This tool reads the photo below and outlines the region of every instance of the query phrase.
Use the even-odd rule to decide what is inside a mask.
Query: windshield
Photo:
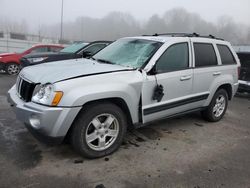
[[[89,43],[77,43],[73,44],[61,50],[60,52],[69,53],[75,53],[88,44]]]
[[[116,64],[124,66],[127,66],[135,68],[139,68],[143,66],[152,56],[156,51],[162,44],[163,43],[155,41],[140,39],[134,39],[130,38],[132,39],[121,39],[111,44],[105,48],[95,55],[92,57],[98,61],[105,63]]]

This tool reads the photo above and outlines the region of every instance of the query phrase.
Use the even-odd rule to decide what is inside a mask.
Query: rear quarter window
[[[214,66],[218,65],[216,54],[214,48],[212,44],[208,43],[194,43],[195,62],[195,67],[201,67]]]
[[[224,45],[217,45],[217,47],[219,51],[222,63],[222,65],[227,65],[236,64],[236,61],[231,51],[228,46]]]

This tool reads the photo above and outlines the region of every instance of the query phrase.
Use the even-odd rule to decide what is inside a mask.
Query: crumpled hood
[[[46,63],[37,65],[24,68],[20,73],[20,76],[34,83],[39,83],[43,84],[48,83],[53,83],[67,79],[68,79],[81,76],[104,73],[116,71],[129,70],[133,70],[133,68],[124,67],[119,65],[115,65],[100,63],[93,60],[85,59],[73,59],[69,60],[59,61],[51,63]]]

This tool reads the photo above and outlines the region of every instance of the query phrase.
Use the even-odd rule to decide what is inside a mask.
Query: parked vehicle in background
[[[32,54],[40,52],[57,52],[63,49],[64,48],[62,45],[46,44],[37,44],[39,45],[35,45],[24,50],[19,53],[6,53],[0,54],[0,70],[4,70],[7,74],[11,75],[15,75],[19,73],[20,69],[20,58],[28,54]]]
[[[238,92],[246,92],[250,93],[250,52],[239,52],[237,54],[239,58],[241,63],[241,67],[239,81],[239,87]]]
[[[120,147],[128,126],[141,127],[152,121],[196,111],[201,111],[203,117],[208,121],[215,122],[221,120],[227,110],[228,100],[232,99],[238,88],[238,70],[240,66],[239,59],[229,43],[211,36],[206,37],[195,34],[162,35],[123,38],[114,42],[89,59],[82,59],[70,60],[38,65],[22,70],[15,85],[9,90],[8,95],[9,102],[14,108],[17,116],[37,138],[46,142],[61,142],[67,135],[76,151],[85,156],[91,158],[101,157],[110,154]]]
[[[50,62],[63,60],[81,58],[86,58],[91,57],[111,43],[110,41],[94,41],[96,42],[86,43],[82,42],[73,44],[56,53],[40,53],[27,55],[22,58],[21,59],[21,66],[24,67]]]

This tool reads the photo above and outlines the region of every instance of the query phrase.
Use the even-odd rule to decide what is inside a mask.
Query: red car
[[[15,75],[19,73],[20,69],[20,58],[28,54],[34,53],[47,52],[57,52],[64,48],[62,45],[58,45],[42,44],[37,44],[39,45],[35,45],[27,49],[26,49],[19,53],[6,53],[0,54],[0,70],[3,70],[10,75]]]

